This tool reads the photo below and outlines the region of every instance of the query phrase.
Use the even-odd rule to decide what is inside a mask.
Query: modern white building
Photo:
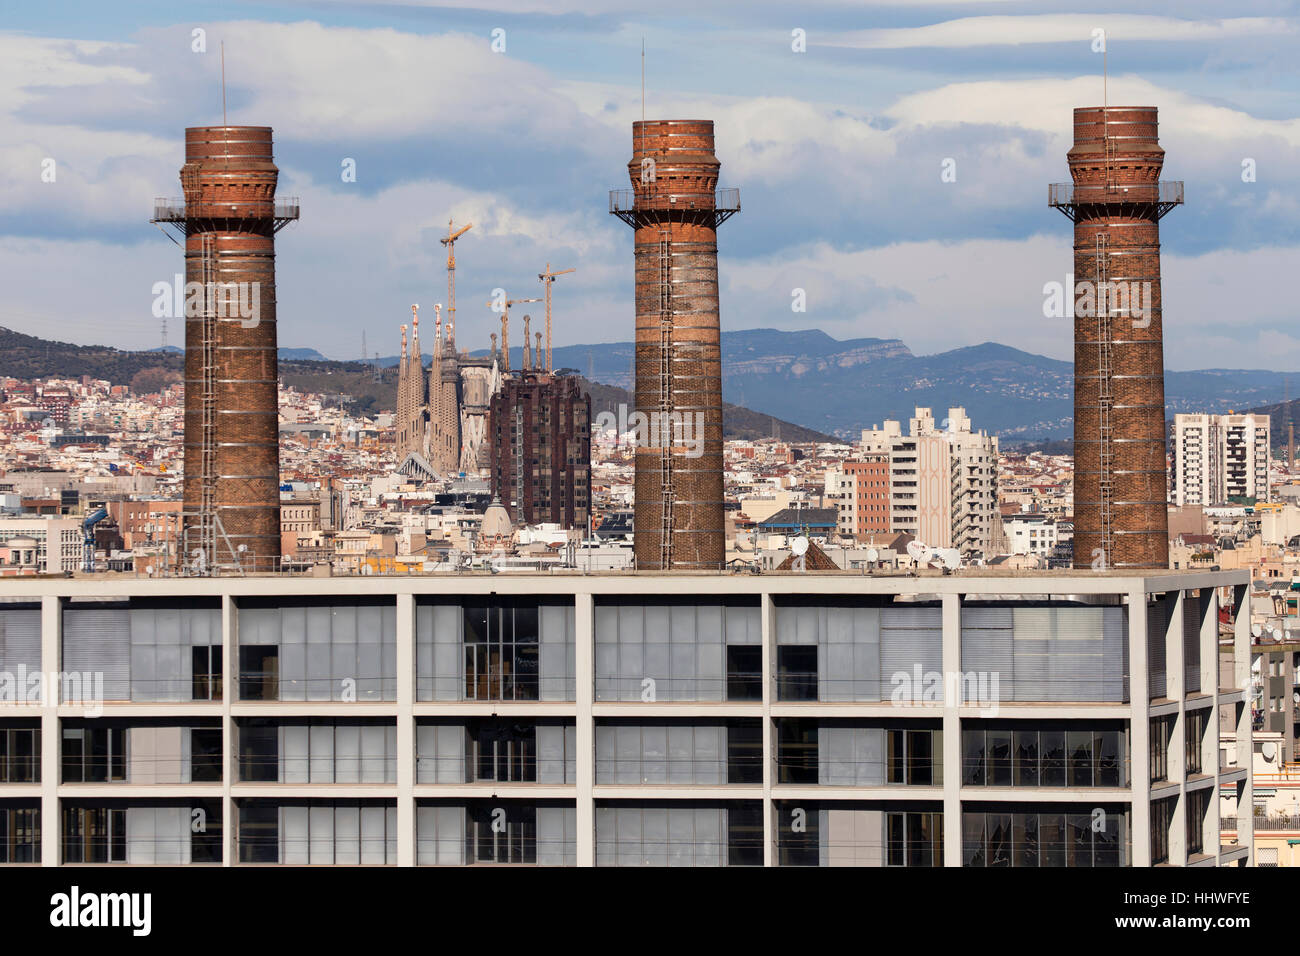
[[[1271,430],[1269,416],[1239,415],[1177,414],[1174,421],[1173,440],[1174,467],[1171,472],[1171,494],[1174,505],[1223,505],[1233,498],[1242,497],[1270,501],[1269,472],[1271,460]]]
[[[1057,525],[1055,516],[1036,514],[1018,514],[1004,518],[1003,523],[1009,553],[1019,555],[1038,555],[1051,556],[1058,542]]]
[[[0,545],[4,545],[12,539],[31,539],[35,541],[36,573],[45,574],[54,574],[80,571],[84,557],[83,546],[84,536],[79,519],[47,516],[0,516]]]
[[[956,574],[472,574],[334,579],[263,576],[142,580],[118,576],[0,580],[0,696],[8,692],[0,764],[0,852],[11,863],[392,864],[1045,866],[1250,865],[1250,820],[1240,821],[1236,844],[1220,844],[1219,788],[1250,807],[1249,614],[1240,614],[1227,636],[1230,667],[1218,674],[1220,598],[1245,609],[1249,572],[1021,573],[961,571]],[[1228,767],[1218,742],[1222,714],[1237,764]]]

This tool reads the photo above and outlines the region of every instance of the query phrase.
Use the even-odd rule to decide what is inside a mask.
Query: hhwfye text
[[[149,936],[151,931],[151,893],[81,893],[78,886],[73,885],[68,893],[58,893],[52,896],[50,922],[53,927],[126,927],[133,929],[133,936]]]

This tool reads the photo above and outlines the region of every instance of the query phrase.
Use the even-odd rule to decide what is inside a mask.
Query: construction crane
[[[552,369],[552,324],[551,301],[551,289],[556,276],[576,272],[574,268],[553,272],[548,261],[546,271],[538,275],[539,280],[543,282],[545,291],[545,339],[546,343],[545,372],[550,373]],[[541,365],[541,358],[539,353],[537,364]]]
[[[449,296],[447,340],[452,354],[455,355],[455,315],[456,311],[455,296],[455,264],[454,245],[457,239],[461,237],[472,227],[472,223],[467,224],[459,230],[454,230],[453,220],[449,218],[447,235],[439,240],[447,249],[448,288]]]
[[[543,301],[540,297],[506,300],[502,312],[502,371],[507,373],[510,369],[508,337],[509,319],[509,309],[512,305]],[[490,301],[485,304],[494,311],[501,304],[494,301]]]

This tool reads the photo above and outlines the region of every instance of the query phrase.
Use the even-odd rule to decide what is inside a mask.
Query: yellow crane
[[[508,337],[509,321],[509,310],[511,305],[543,301],[539,296],[534,298],[510,299],[505,300],[502,312],[502,330],[501,335],[502,345],[502,372],[509,372],[510,366]],[[495,301],[490,301],[485,304],[494,311],[499,304]]]
[[[574,268],[553,272],[548,261],[546,271],[538,275],[539,280],[543,282],[545,290],[545,337],[546,343],[545,372],[552,373],[552,324],[551,301],[551,289],[556,276],[576,272]],[[541,364],[540,355],[537,364]]]
[[[449,296],[448,323],[448,344],[453,355],[455,354],[455,315],[456,311],[455,296],[455,266],[454,243],[472,227],[472,223],[467,224],[459,230],[454,230],[453,220],[449,218],[447,235],[439,240],[447,249],[448,290]]]

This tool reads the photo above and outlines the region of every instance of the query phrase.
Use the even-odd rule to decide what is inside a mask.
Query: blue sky
[[[1043,284],[1063,280],[1071,264],[1069,222],[1046,206],[1047,183],[1065,180],[1072,107],[1102,102],[1102,55],[1092,52],[1094,28],[1106,30],[1110,103],[1159,106],[1166,178],[1186,181],[1187,203],[1163,222],[1166,353],[1170,367],[1300,368],[1300,314],[1292,281],[1300,262],[1300,17],[1296,2],[957,2],[657,2],[650,13],[613,0],[198,2],[54,2],[5,8],[0,39],[0,325],[59,339],[143,348],[160,342],[151,289],[181,269],[180,252],[147,223],[153,197],[178,195],[184,126],[221,122],[219,43],[225,40],[229,122],[274,126],[281,195],[301,196],[302,221],[281,233],[277,249],[280,342],[341,358],[359,355],[363,329],[370,349],[394,354],[411,301],[427,306],[447,298],[440,236],[450,216],[476,225],[458,245],[459,344],[483,348],[498,319],[483,305],[497,286],[516,298],[540,294],[535,274],[547,264],[578,269],[555,285],[556,344],[627,340],[632,332],[631,232],[606,213],[606,190],[625,185],[633,119],[640,118],[640,47],[647,43],[647,117],[715,119],[723,184],[740,186],[744,210],[720,230],[723,328],[819,328],[838,338],[899,337],[921,354],[992,340],[1063,359],[1071,356],[1067,320],[1042,317]],[[806,289],[807,312],[791,312],[792,289]],[[342,160],[356,160],[357,182],[342,182]],[[806,31],[806,52],[792,51],[794,29]],[[205,30],[206,52],[193,52],[193,30]],[[941,181],[946,159],[955,160],[956,182]],[[44,160],[55,160],[55,182],[41,180]],[[504,30],[505,53],[491,50],[496,29]],[[1254,161],[1255,182],[1242,181],[1244,160]],[[180,320],[170,321],[169,342],[180,342]]]

